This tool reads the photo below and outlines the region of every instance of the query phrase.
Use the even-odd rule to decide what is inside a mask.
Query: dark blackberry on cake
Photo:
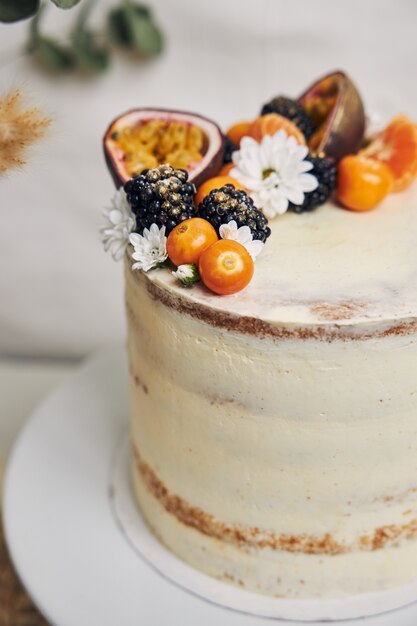
[[[166,164],[144,171],[139,175],[129,180],[124,186],[128,201],[136,218],[136,232],[142,234],[144,229],[156,223],[158,227],[165,226],[167,236],[176,225],[185,220],[195,216],[195,209],[193,203],[194,195],[196,190],[194,184],[188,182],[188,173],[182,169],[174,169],[170,164]]]
[[[329,198],[336,187],[337,169],[335,162],[331,159],[324,157],[310,155],[306,159],[313,164],[313,168],[308,173],[316,177],[318,182],[318,187],[312,192],[305,193],[305,198],[302,205],[295,205],[290,203],[290,209],[297,213],[301,213],[312,210],[326,202]]]
[[[272,113],[278,114],[292,121],[301,131],[307,140],[311,137],[315,129],[314,125],[311,119],[300,104],[294,100],[284,96],[279,96],[262,106],[261,115]]]
[[[227,164],[232,162],[232,153],[239,149],[238,148],[231,140],[226,134],[223,138],[224,142],[224,149],[223,164]]]
[[[197,214],[211,223],[219,234],[220,225],[226,224],[233,220],[236,221],[238,227],[245,226],[249,226],[254,240],[258,240],[265,242],[271,233],[267,219],[261,211],[256,208],[251,197],[247,195],[245,191],[236,189],[230,184],[217,189],[212,190],[203,200],[199,205]]]

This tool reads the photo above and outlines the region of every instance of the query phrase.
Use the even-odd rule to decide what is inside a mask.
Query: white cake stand
[[[344,619],[390,610],[417,598],[417,585],[410,585],[390,592],[334,601],[296,601],[266,598],[214,580],[187,566],[163,548],[148,531],[135,507],[129,490],[126,437],[127,421],[127,376],[125,352],[121,348],[103,353],[90,361],[50,395],[34,414],[19,438],[9,462],[5,479],[4,510],[6,538],[15,564],[25,586],[49,621],[57,626],[187,626],[266,626],[265,616],[294,620]],[[364,626],[415,626],[417,622],[417,604],[361,621]]]

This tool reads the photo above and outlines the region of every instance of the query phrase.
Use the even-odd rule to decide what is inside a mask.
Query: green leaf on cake
[[[0,22],[10,23],[26,19],[34,15],[38,11],[40,4],[40,0],[0,0]]]

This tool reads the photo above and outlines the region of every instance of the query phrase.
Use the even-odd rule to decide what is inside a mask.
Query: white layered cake
[[[393,589],[417,580],[417,182],[417,125],[403,113],[375,132],[366,129],[364,106],[357,88],[344,72],[336,71],[317,81],[295,100],[279,95],[264,105],[255,120],[233,124],[224,136],[217,123],[200,115],[163,109],[134,109],[113,120],[104,137],[105,158],[118,189],[102,230],[103,243],[116,259],[125,259],[128,354],[130,375],[133,490],[138,506],[151,530],[169,550],[195,568],[243,589],[279,598],[337,598]]]
[[[132,270],[129,250],[126,259],[126,293],[131,394],[134,493],[143,516],[160,541],[183,560],[207,574],[249,590],[283,598],[334,597],[387,589],[417,579],[417,188],[415,184],[406,191],[388,196],[375,211],[363,214],[342,210],[330,202],[308,214],[287,213],[270,223],[272,233],[256,263],[254,278],[245,290],[230,296],[213,295],[202,284],[184,290],[168,268],[143,272]]]

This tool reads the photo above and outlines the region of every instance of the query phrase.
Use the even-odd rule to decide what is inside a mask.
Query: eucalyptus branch
[[[88,25],[89,17],[95,0],[84,0],[70,35],[68,44],[59,41],[51,37],[42,35],[40,25],[47,4],[42,4],[30,24],[27,51],[33,54],[34,59],[44,68],[55,73],[63,73],[77,68],[89,73],[100,73],[106,70],[110,64],[112,47],[117,47],[129,50],[141,58],[148,58],[160,54],[163,47],[163,36],[155,22],[152,14],[148,7],[128,0],[123,0],[120,4],[109,11],[106,16],[106,28],[104,32],[99,32],[91,29]]]
[[[75,59],[71,49],[63,45],[59,42],[52,38],[44,36],[40,34],[40,22],[46,5],[42,4],[38,12],[32,20],[30,25],[29,36],[29,41],[27,46],[28,52],[33,53],[35,59],[46,69],[53,72],[67,72],[75,67]]]

